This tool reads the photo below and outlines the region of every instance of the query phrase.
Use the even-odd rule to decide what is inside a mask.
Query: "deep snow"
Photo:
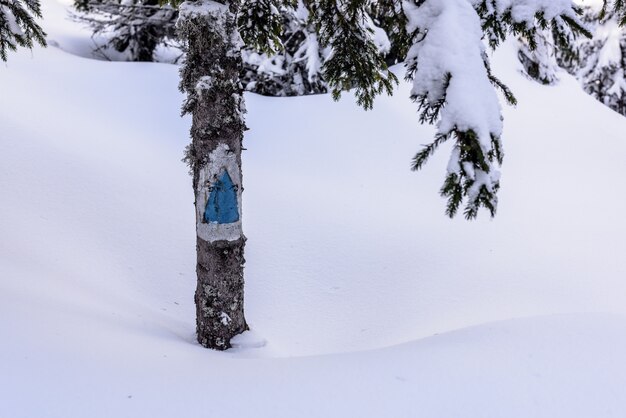
[[[279,99],[247,95],[249,131],[245,140],[243,222],[247,238],[247,317],[254,330],[253,342],[268,340],[263,348],[241,348],[224,354],[203,350],[194,341],[194,211],[191,181],[181,160],[190,120],[178,118],[182,97],[177,90],[177,68],[170,65],[90,61],[88,33],[65,18],[68,3],[46,0],[44,25],[54,46],[11,55],[0,76],[0,418],[261,416],[278,417],[625,417],[626,413],[626,242],[624,168],[626,120],[582,92],[574,79],[562,73],[558,87],[542,87],[521,76],[512,44],[506,44],[493,58],[494,72],[515,91],[520,105],[504,108],[504,161],[499,214],[491,221],[484,212],[477,221],[449,220],[443,215],[445,202],[436,195],[446,170],[449,148],[444,146],[420,174],[409,171],[410,160],[421,144],[431,142],[434,129],[418,126],[415,106],[407,99],[410,86],[403,84],[392,98],[381,98],[370,113],[358,109],[349,95],[336,104],[327,96]]]

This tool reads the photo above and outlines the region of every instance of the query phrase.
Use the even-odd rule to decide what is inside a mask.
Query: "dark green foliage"
[[[438,147],[449,139],[450,135],[448,134],[437,134],[434,141],[431,144],[425,145],[421,151],[417,153],[413,160],[412,166],[412,170],[416,171],[421,169],[428,160],[434,154]]]
[[[41,18],[41,10],[39,1],[35,0],[0,0],[0,59],[6,62],[8,51],[14,51],[19,47],[33,48],[35,42],[46,47],[45,33],[36,22],[34,18]]]
[[[418,104],[419,119],[420,123],[434,124],[439,119],[439,115],[446,102],[446,98],[445,94],[435,101],[430,100],[427,94],[412,96],[411,99]],[[416,68],[416,62],[413,62],[408,68],[406,76],[406,80],[409,81],[413,79]],[[443,92],[447,91],[452,74],[448,73],[443,76],[442,87]]]
[[[425,146],[413,159],[412,170],[416,171],[422,168],[427,161],[435,152],[439,146],[451,138],[455,139],[454,152],[458,154],[459,163],[457,169],[447,174],[440,192],[443,197],[447,198],[446,214],[450,217],[454,217],[464,199],[468,199],[464,212],[465,218],[469,220],[476,218],[480,207],[488,208],[491,216],[495,216],[497,205],[497,192],[499,188],[499,181],[481,182],[480,176],[490,176],[492,163],[495,162],[502,163],[503,155],[499,138],[492,136],[491,141],[491,150],[485,154],[480,144],[479,139],[475,132],[471,130],[465,131],[455,129],[447,133],[439,133],[431,144]],[[489,188],[487,184],[493,184]]]
[[[406,56],[407,52],[411,45],[412,36],[406,30],[407,18],[402,9],[402,2],[398,0],[380,0],[372,2],[369,7],[369,13],[375,24],[384,30],[389,38],[391,45],[390,49],[385,55],[385,60],[388,65],[392,65],[402,62]]]
[[[185,0],[158,0],[159,5],[162,6],[168,5],[174,8],[178,8]]]
[[[513,93],[508,86],[507,86],[499,79],[494,75],[493,75],[490,64],[486,56],[484,56],[483,61],[486,68],[487,74],[489,80],[493,86],[501,91],[508,105],[514,106],[517,105],[517,100]]]
[[[452,137],[456,140],[454,152],[459,154],[458,159],[460,163],[458,169],[448,174],[440,191],[441,195],[447,199],[446,213],[450,218],[455,216],[463,200],[467,197],[468,201],[464,213],[467,220],[476,218],[478,211],[481,206],[488,209],[492,217],[495,216],[497,199],[496,194],[499,188],[499,180],[491,188],[479,182],[476,188],[477,177],[490,175],[490,163],[496,161],[501,164],[503,157],[499,138],[492,137],[492,150],[485,155],[479,142],[479,138],[472,130],[460,131],[456,129],[446,134],[438,134],[433,143],[424,147],[414,158],[412,169],[419,170],[434,153],[438,147]]]
[[[159,6],[158,0],[135,0],[131,1],[111,0],[76,0],[75,7],[80,13],[74,15],[77,20],[89,24],[93,29],[95,35],[101,35],[108,40],[97,48],[99,53],[109,60],[107,52],[108,47],[123,54],[122,60],[135,61],[153,61],[156,48],[160,45],[165,45],[175,37],[175,23],[178,17],[178,11],[168,6],[164,7]]]
[[[462,130],[455,126],[451,130],[437,133],[433,142],[422,149],[413,160],[412,170],[419,170],[434,153],[441,144],[451,138],[455,141],[453,152],[441,193],[447,200],[446,214],[451,217],[457,213],[463,201],[467,201],[464,213],[467,219],[475,218],[480,207],[485,207],[494,217],[498,200],[496,194],[499,188],[499,174],[495,168],[496,163],[502,164],[503,154],[500,137],[492,132],[489,139],[479,138],[477,133],[471,129]],[[500,9],[501,3],[496,0],[483,0],[473,4],[480,19],[484,37],[492,48],[496,48],[510,34],[526,39],[529,51],[536,49],[538,40],[543,41],[540,37],[539,31],[552,30],[558,42],[569,43],[575,34],[591,35],[576,16],[581,12],[575,8],[551,20],[545,19],[544,10],[538,10],[532,24],[514,19],[512,9]],[[437,124],[440,120],[441,111],[447,104],[447,93],[453,73],[444,75],[438,85],[430,87],[429,91],[411,97],[418,105],[421,123]],[[488,79],[494,87],[502,92],[506,101],[511,105],[515,105],[517,101],[511,90],[492,73],[488,57],[483,53],[483,61]],[[416,56],[412,56],[407,62],[407,81],[413,80],[420,64]],[[419,28],[412,36],[412,43],[417,45],[428,36],[428,31],[423,28]],[[543,77],[543,68],[537,67],[537,77]],[[426,0],[416,0],[417,11]]]
[[[558,42],[553,39],[552,31],[548,30],[538,30],[535,39],[536,46],[534,50],[529,49],[528,41],[524,38],[519,38],[518,60],[522,63],[527,76],[544,85],[554,85],[558,80],[558,64],[555,55],[555,44]]]
[[[257,51],[254,47],[247,46],[242,51],[244,65],[241,79],[246,89],[262,95],[275,96],[295,96],[311,94],[324,93],[328,91],[321,69],[321,65],[324,61],[323,53],[304,7],[300,4],[301,8],[295,9],[290,6],[283,6],[280,10],[283,22],[283,32],[280,37],[283,49],[273,54]]]
[[[544,29],[551,27],[559,32],[563,30],[564,25],[557,21],[560,19],[575,33],[590,37],[591,35],[587,29],[577,20],[567,15],[560,15],[557,20],[553,20],[548,21],[544,16],[543,11],[538,11],[535,15],[535,24],[529,27],[527,22],[514,21],[510,8],[503,11],[498,11],[496,4],[496,0],[483,0],[474,7],[481,19],[483,32],[491,47],[496,48],[510,34],[527,39],[529,46],[531,50],[535,49],[536,43],[537,28]],[[579,15],[581,14],[581,8],[573,8],[574,12]]]
[[[626,25],[626,0],[613,0],[612,10],[614,14],[618,16],[618,20],[620,25],[622,26]],[[609,9],[609,0],[603,0],[604,2],[602,10],[600,15],[600,19],[604,19]]]
[[[328,59],[322,52],[324,46],[333,46],[329,43],[321,45],[317,37],[319,19],[314,17],[303,17],[309,13],[296,12],[294,5],[287,2],[279,2],[275,5],[279,10],[283,22],[279,22],[274,11],[270,20],[271,4],[258,2],[243,2],[239,21],[240,32],[247,46],[243,49],[245,73],[241,76],[246,89],[260,94],[274,96],[285,96],[324,93],[328,91],[328,85],[326,67],[317,67]],[[375,25],[381,28],[389,37],[390,47],[388,51],[380,51],[375,47],[364,59],[371,57],[377,60],[381,54],[387,66],[403,61],[412,38],[406,33],[406,19],[399,0],[372,1],[363,5],[367,14]],[[257,68],[253,55],[255,51],[264,54],[261,58],[268,61],[271,67],[278,67],[281,71],[261,70]],[[372,80],[349,80],[350,74],[344,74],[346,78],[345,83],[350,88],[360,85],[372,83]],[[307,9],[307,4],[312,11],[318,10],[316,3],[307,1],[296,6]],[[336,85],[336,97],[342,88]],[[371,35],[371,28],[365,30],[367,36]],[[257,8],[262,10],[255,12],[249,10]],[[262,19],[254,18],[260,14]],[[253,33],[257,39],[250,38]],[[316,56],[308,56],[311,52]]]
[[[598,11],[593,8],[585,8],[583,19],[597,34],[593,39],[580,39],[574,44],[573,53],[559,49],[557,53],[559,64],[572,74],[578,78],[586,92],[608,107],[621,114],[626,116],[626,81],[624,71],[626,64],[626,33],[623,28],[616,30],[615,26],[620,23],[622,17],[618,10],[611,9]]]
[[[413,159],[412,170],[417,171],[421,169],[431,156],[435,153],[439,146],[451,138],[455,139],[455,153],[457,153],[458,168],[447,174],[440,192],[443,197],[447,198],[446,214],[450,217],[454,217],[463,201],[467,199],[464,215],[467,220],[475,219],[481,206],[488,209],[491,216],[495,216],[497,205],[497,192],[499,188],[499,180],[493,181],[476,183],[479,176],[492,176],[493,163],[503,164],[503,153],[500,138],[491,135],[491,148],[485,153],[479,142],[479,138],[474,131],[470,130],[463,131],[456,128],[448,132],[438,132],[433,142],[425,146]],[[440,120],[440,113],[446,104],[445,92],[437,101],[431,101],[427,94],[413,96],[412,98],[418,105],[420,123],[434,124]],[[495,87],[500,88],[509,104],[514,105],[518,102],[509,88],[493,75],[487,59],[483,58],[489,80]],[[448,73],[444,76],[441,88],[443,92],[447,91],[452,75]],[[414,61],[409,67],[407,74],[407,79],[412,79],[417,67]]]
[[[568,25],[562,24],[557,29],[556,24],[552,30],[552,37],[554,41],[554,47],[557,63],[563,68],[567,69],[575,65],[580,61],[580,52],[577,46],[577,40],[579,38],[574,31],[572,31]],[[584,15],[584,8],[583,10],[582,20],[588,27],[588,22]]]
[[[294,3],[288,0],[281,3],[274,0],[246,0],[241,3],[238,21],[240,35],[246,45],[264,53],[271,54],[283,49],[283,44],[280,36],[284,33],[283,17],[279,9],[283,7],[293,7]]]
[[[397,77],[389,71],[384,58],[373,41],[373,30],[370,26],[369,16],[366,11],[367,4],[366,0],[321,0],[311,6],[315,28],[319,35],[319,40],[322,46],[332,46],[332,52],[323,65],[323,74],[331,89],[332,95],[335,100],[339,99],[343,91],[353,88],[356,96],[357,104],[371,110],[375,96],[383,93],[392,94],[394,86],[398,83]]]

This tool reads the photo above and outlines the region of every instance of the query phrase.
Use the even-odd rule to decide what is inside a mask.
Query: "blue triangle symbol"
[[[224,171],[220,178],[213,184],[205,210],[204,219],[206,222],[213,223],[225,224],[237,222],[239,218],[237,198],[237,189],[227,171]]]

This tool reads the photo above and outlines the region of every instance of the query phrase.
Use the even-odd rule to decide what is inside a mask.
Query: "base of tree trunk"
[[[217,241],[210,243],[198,237],[197,242],[197,252],[198,256],[197,275],[198,280],[195,298],[197,317],[197,338],[199,343],[206,348],[225,350],[231,347],[230,341],[232,337],[243,332],[248,329],[244,315],[244,280],[243,273],[245,236],[235,241]]]

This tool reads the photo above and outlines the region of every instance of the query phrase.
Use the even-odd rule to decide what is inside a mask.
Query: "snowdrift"
[[[178,117],[182,97],[177,90],[177,67],[161,64],[118,63],[88,60],[89,34],[66,19],[67,5],[50,0],[43,6],[52,47],[13,54],[0,77],[0,417],[169,417],[173,416],[372,417],[623,417],[626,413],[626,267],[624,169],[626,120],[588,97],[566,73],[557,87],[542,87],[520,75],[513,44],[505,45],[493,58],[495,73],[515,91],[520,105],[505,109],[505,158],[498,216],[492,220],[483,213],[477,221],[447,220],[439,193],[450,148],[442,148],[421,174],[409,171],[410,160],[420,146],[431,141],[434,130],[419,125],[405,84],[390,98],[381,98],[370,113],[357,108],[349,94],[338,104],[326,96],[279,99],[249,95],[244,163],[244,230],[247,236],[247,317],[255,333],[242,339],[241,347],[225,354],[206,351],[194,343],[194,214],[191,181],[181,160],[190,121]]]

